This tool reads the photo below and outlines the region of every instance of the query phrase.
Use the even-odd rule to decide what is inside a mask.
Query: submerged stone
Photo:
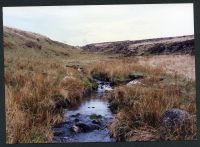
[[[101,115],[93,114],[91,116],[90,114],[90,119],[99,119],[103,117]]]
[[[72,126],[72,130],[77,133],[83,132],[87,132],[90,131],[90,126],[86,125],[88,124],[80,123],[78,123]]]
[[[62,130],[54,130],[54,134],[53,132],[54,136],[60,136],[64,134],[65,132]]]
[[[76,117],[80,116],[80,113],[78,113],[74,115],[71,115],[71,117]]]
[[[80,120],[76,118],[74,120],[75,122],[79,122]]]
[[[96,124],[100,125],[101,123],[102,122],[98,119],[96,119],[92,120],[93,125],[94,124]]]

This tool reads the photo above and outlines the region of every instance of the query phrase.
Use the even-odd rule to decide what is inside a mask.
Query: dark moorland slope
[[[173,55],[182,54],[194,54],[194,37],[195,36],[191,35],[189,36],[171,37],[165,38],[149,39],[145,40],[127,41],[108,42],[88,44],[88,45],[82,47],[85,51],[96,52],[109,53],[116,54],[121,54],[125,56],[144,55],[164,55],[175,54]]]

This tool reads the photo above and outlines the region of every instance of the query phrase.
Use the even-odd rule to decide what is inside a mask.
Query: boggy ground
[[[5,49],[4,55],[5,77],[6,116],[6,139],[7,143],[44,143],[51,142],[53,136],[52,127],[53,125],[62,121],[62,115],[63,109],[80,101],[89,92],[96,88],[96,84],[90,75],[84,72],[82,68],[85,64],[89,64],[99,59],[102,56],[96,55],[92,56],[88,54],[87,55],[79,53],[74,56],[72,55],[68,58],[60,56],[54,58],[35,56],[26,52],[25,50],[22,52],[16,49]],[[101,58],[108,58],[106,56]],[[78,70],[79,65],[81,68]]]
[[[51,127],[55,124],[62,121],[62,113],[63,109],[80,101],[90,90],[95,89],[96,83],[92,80],[93,77],[113,82],[115,86],[114,90],[105,97],[109,99],[111,109],[116,115],[115,119],[109,126],[110,134],[119,141],[150,140],[169,140],[192,139],[196,139],[196,113],[195,90],[195,82],[175,74],[169,74],[164,69],[138,64],[136,59],[121,59],[107,58],[102,60],[98,60],[92,63],[83,64],[81,69],[78,70],[76,67],[69,67],[58,62],[56,63],[51,60],[39,60],[37,61],[25,58],[20,58],[6,56],[5,61],[5,77],[6,99],[6,113],[7,143],[30,143],[51,142],[53,135]],[[171,108],[179,108],[188,111],[193,118],[193,123],[188,129],[192,131],[188,134],[182,134],[179,132],[175,132],[164,131],[160,122],[161,115]],[[137,79],[136,84],[127,84],[129,81]]]
[[[102,57],[99,55],[93,55],[92,58],[87,58],[92,55],[86,54],[82,54],[80,49],[74,49],[69,46],[63,46],[63,44],[56,43],[50,40],[48,41],[42,40],[47,38],[40,37],[39,39],[26,37],[24,38],[19,38],[24,36],[18,34],[27,32],[16,31],[16,34],[10,33],[5,30],[4,39],[4,52],[5,90],[6,112],[6,143],[44,143],[51,142],[53,137],[52,126],[62,120],[62,116],[63,108],[73,104],[81,100],[82,97],[96,86],[91,77],[83,72],[79,72],[76,67],[93,62],[101,58],[107,58],[106,56]],[[25,44],[30,41],[36,44],[36,45],[41,47],[38,49],[31,45]]]
[[[141,141],[164,140],[191,140],[196,138],[196,113],[195,90],[195,82],[187,77],[187,72],[185,76],[181,76],[174,72],[174,74],[170,73],[170,75],[166,70],[166,68],[157,68],[154,66],[149,66],[146,64],[138,64],[143,62],[136,59],[125,59],[121,60],[112,60],[108,62],[101,62],[90,66],[89,71],[93,76],[103,78],[107,80],[114,81],[114,83],[118,83],[120,85],[115,87],[113,91],[106,96],[110,101],[111,109],[116,115],[115,119],[109,126],[110,131],[113,136],[119,141]],[[191,122],[189,126],[180,126],[184,128],[165,129],[167,128],[161,123],[161,120],[163,113],[173,108],[177,108],[189,112],[191,116]],[[134,82],[125,85],[122,81],[130,80],[130,78],[134,79],[135,78]]]
[[[192,73],[190,77],[194,77],[194,57],[185,55],[175,56],[168,55],[163,58],[163,56],[133,57],[121,58],[116,55],[109,55],[94,53],[83,52],[80,48],[75,48],[58,43],[42,36],[34,36],[29,33],[15,30],[10,31],[5,29],[4,40],[4,56],[6,116],[6,143],[45,143],[52,142],[53,133],[52,126],[62,121],[62,115],[63,109],[80,101],[85,97],[83,96],[97,87],[92,78],[95,78],[112,82],[115,86],[114,90],[105,97],[109,100],[111,109],[116,115],[114,120],[108,127],[112,136],[114,136],[118,141],[153,140],[167,140],[196,139],[196,125],[195,78],[188,78],[188,73]],[[163,113],[172,108],[177,108],[188,111],[192,118],[192,124],[184,130],[165,130],[159,121]],[[173,59],[173,64],[169,64],[167,59]],[[189,64],[182,64],[182,61],[188,61]],[[166,63],[165,68],[160,67]],[[150,63],[160,63],[158,64],[145,64]],[[131,80],[132,82],[127,85]]]

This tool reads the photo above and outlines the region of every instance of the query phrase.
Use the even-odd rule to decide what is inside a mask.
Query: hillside
[[[79,50],[74,47],[60,42],[54,41],[47,37],[39,34],[25,31],[13,28],[8,27],[4,27],[4,44],[5,52],[12,52],[12,51],[19,53],[23,53],[23,55],[30,56],[28,55],[34,56],[49,57],[53,57],[58,56],[65,57],[69,56],[72,52]]]
[[[190,54],[190,55],[194,54],[194,36],[190,35],[191,36],[170,37],[166,38],[148,39],[146,40],[124,41],[108,42],[88,44],[88,45],[82,47],[82,49],[72,46],[56,41],[52,40],[45,36],[36,33],[24,31],[17,29],[8,27],[4,27],[4,47],[6,50],[6,52],[14,51],[19,53],[23,53],[23,55],[27,55],[44,57],[50,58],[55,57],[64,58],[75,55],[80,54],[83,48],[83,53],[94,52],[108,54],[121,54],[124,56],[147,55],[173,55]]]
[[[122,54],[125,56],[144,55],[151,55],[149,54],[156,55],[167,55],[171,54],[175,55],[186,54],[194,54],[194,36],[190,35],[192,36],[171,37],[165,38],[149,39],[145,40],[127,41],[108,42],[88,44],[88,45],[82,47],[85,51],[96,52],[106,53],[117,54]]]

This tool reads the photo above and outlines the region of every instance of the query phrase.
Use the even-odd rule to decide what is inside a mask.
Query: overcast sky
[[[3,25],[17,28],[42,34],[51,38],[52,39],[74,45],[83,45],[91,43],[104,42],[109,41],[132,40],[174,36],[189,35],[194,34],[193,5],[194,4],[148,4],[144,5],[111,5],[89,6],[56,6],[34,7],[3,7]]]

